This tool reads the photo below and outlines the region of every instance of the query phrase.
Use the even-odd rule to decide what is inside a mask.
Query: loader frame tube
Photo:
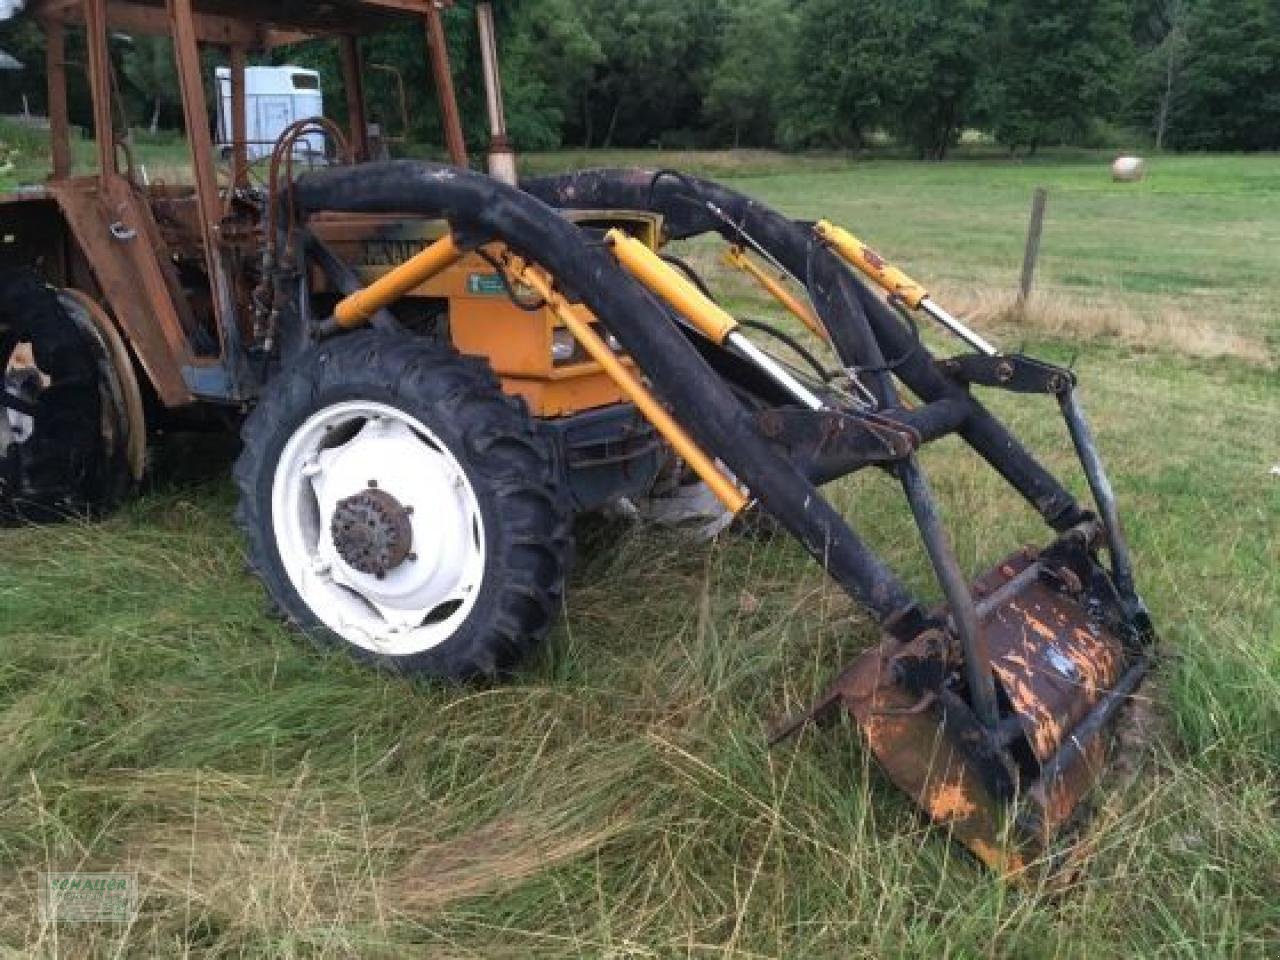
[[[346,297],[335,306],[334,316],[340,326],[347,329],[362,325],[379,310],[384,309],[444,270],[458,262],[464,254],[450,233],[441,238],[413,257],[382,276],[367,287]]]
[[[965,674],[974,713],[985,727],[993,730],[1000,720],[990,653],[966,578],[956,559],[927,480],[915,457],[910,457],[898,470],[904,492],[951,611],[951,615],[964,653]]]
[[[1118,591],[1127,599],[1137,599],[1130,553],[1120,520],[1114,493],[1102,463],[1092,431],[1079,402],[1076,389],[1072,388],[1059,394],[1059,402],[1073,442],[1105,529],[1112,568],[1112,576]]]

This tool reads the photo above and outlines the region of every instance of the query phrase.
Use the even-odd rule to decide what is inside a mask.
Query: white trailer
[[[272,147],[286,127],[295,121],[323,116],[323,93],[321,89],[320,75],[317,71],[293,66],[247,67],[245,73],[248,156],[251,161],[270,156]],[[217,115],[217,147],[223,151],[229,151],[232,141],[232,85],[230,68],[216,68],[215,79],[219,94],[219,109]],[[325,149],[324,136],[312,134],[299,140],[296,151],[323,156]]]

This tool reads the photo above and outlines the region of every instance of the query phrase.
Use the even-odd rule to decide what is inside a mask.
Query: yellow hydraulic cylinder
[[[712,341],[721,345],[738,326],[736,319],[706,297],[695,285],[665,262],[645,244],[615,227],[606,234],[606,242],[622,265],[643,284],[661,297]]]
[[[800,320],[810,331],[824,340],[829,339],[829,335],[816,316],[811,307],[800,300],[777,279],[750,259],[740,246],[731,246],[725,254],[725,259],[728,264],[739,269],[753,278],[771,294],[780,304]]]
[[[973,348],[988,357],[999,355],[999,350],[935,302],[924,287],[899,269],[888,263],[877,253],[848,231],[822,219],[814,227],[819,238],[828,244],[845,260],[878,284],[892,297],[912,309],[922,310]]]
[[[540,269],[507,252],[502,257],[503,265],[512,278],[536,291],[565,327],[675,450],[731,513],[737,514],[747,505],[748,498],[737,485],[674,419],[628,366],[623,363],[591,326],[577,315],[554,288],[548,276]]]
[[[900,300],[912,309],[918,309],[928,295],[924,287],[897,268],[888,263],[876,252],[848,231],[822,219],[814,227],[820,238],[832,246],[842,258],[853,265],[883,288],[892,296]]]
[[[465,255],[449,233],[417,254],[393,269],[366,287],[340,301],[334,309],[334,318],[342,328],[349,329],[362,325],[377,311],[393,303],[460,260]]]
[[[824,409],[824,402],[776,361],[740,332],[737,320],[712,301],[693,284],[640,241],[615,228],[606,233],[606,241],[623,267],[644,285],[664,300],[716,344],[729,344],[747,357],[804,405],[813,410]]]

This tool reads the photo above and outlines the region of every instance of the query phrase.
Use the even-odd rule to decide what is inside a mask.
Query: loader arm
[[[716,184],[662,171],[588,171],[526,183],[522,192],[477,174],[437,165],[405,162],[329,171],[301,178],[292,197],[301,216],[321,211],[427,214],[450,222],[449,249],[499,249],[504,271],[532,285],[549,304],[568,299],[587,306],[635,361],[674,422],[654,424],[702,464],[723,464],[743,495],[720,491],[731,508],[752,500],[781,523],[850,595],[878,617],[884,640],[851,664],[802,722],[843,706],[853,714],[870,747],[892,779],[993,868],[1018,869],[1045,850],[1097,776],[1110,723],[1149,667],[1152,629],[1134,586],[1117,510],[1068,371],[1016,355],[974,354],[938,361],[892,307],[864,285],[823,232]],[[802,286],[847,375],[866,395],[856,403],[822,383],[802,383],[744,338],[735,321],[671,267],[617,237],[591,235],[555,212],[568,207],[661,212],[669,239],[713,233],[768,258]],[[1021,550],[970,586],[953,553],[917,452],[922,444],[951,434],[958,434],[1037,510],[1057,536],[1044,550]],[[898,478],[947,603],[926,609],[822,495],[818,484],[875,464]],[[974,384],[1056,397],[1098,505],[1100,517],[1082,507],[975,397]],[[430,251],[349,300],[311,334],[330,335],[389,303],[431,258]],[[772,388],[767,395],[733,373],[745,364]],[[909,409],[898,395],[898,379],[924,402]],[[645,410],[650,404],[632,383],[629,394]]]

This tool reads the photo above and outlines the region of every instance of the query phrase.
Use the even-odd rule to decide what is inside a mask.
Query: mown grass
[[[1134,735],[1082,841],[1084,867],[1066,890],[1011,885],[982,871],[886,784],[846,726],[770,752],[762,739],[767,723],[809,701],[840,664],[876,638],[872,624],[789,541],[734,538],[696,547],[677,535],[584,519],[574,584],[552,641],[513,682],[492,688],[448,688],[373,675],[311,649],[269,621],[228,521],[234,498],[217,461],[202,479],[163,477],[149,494],[104,524],[0,531],[0,911],[0,946],[35,955],[801,957],[900,956],[1276,956],[1280,942],[1280,483],[1268,470],[1280,460],[1275,248],[1280,186],[1269,158],[1161,158],[1144,186],[1113,188],[1099,163],[858,164],[829,169],[820,166],[739,178],[739,185],[800,216],[834,215],[919,273],[996,314],[1015,281],[1027,198],[1037,182],[1052,189],[1042,279],[1065,317],[1088,296],[1098,312],[1199,315],[1203,288],[1213,331],[1253,338],[1248,355],[1203,356],[1175,338],[1142,345],[1124,330],[1003,324],[1001,336],[1078,366],[1168,657],[1144,692],[1144,736]],[[959,446],[945,443],[926,456],[965,567],[977,572],[1021,542],[1044,539],[1033,517]],[[138,870],[145,894],[142,916],[129,928],[41,925],[34,903],[40,870]],[[936,593],[900,501],[885,481],[866,475],[835,491],[866,534],[922,593]],[[1071,470],[1051,404],[992,398],[1053,468]],[[738,279],[716,274],[738,309],[767,309]]]

